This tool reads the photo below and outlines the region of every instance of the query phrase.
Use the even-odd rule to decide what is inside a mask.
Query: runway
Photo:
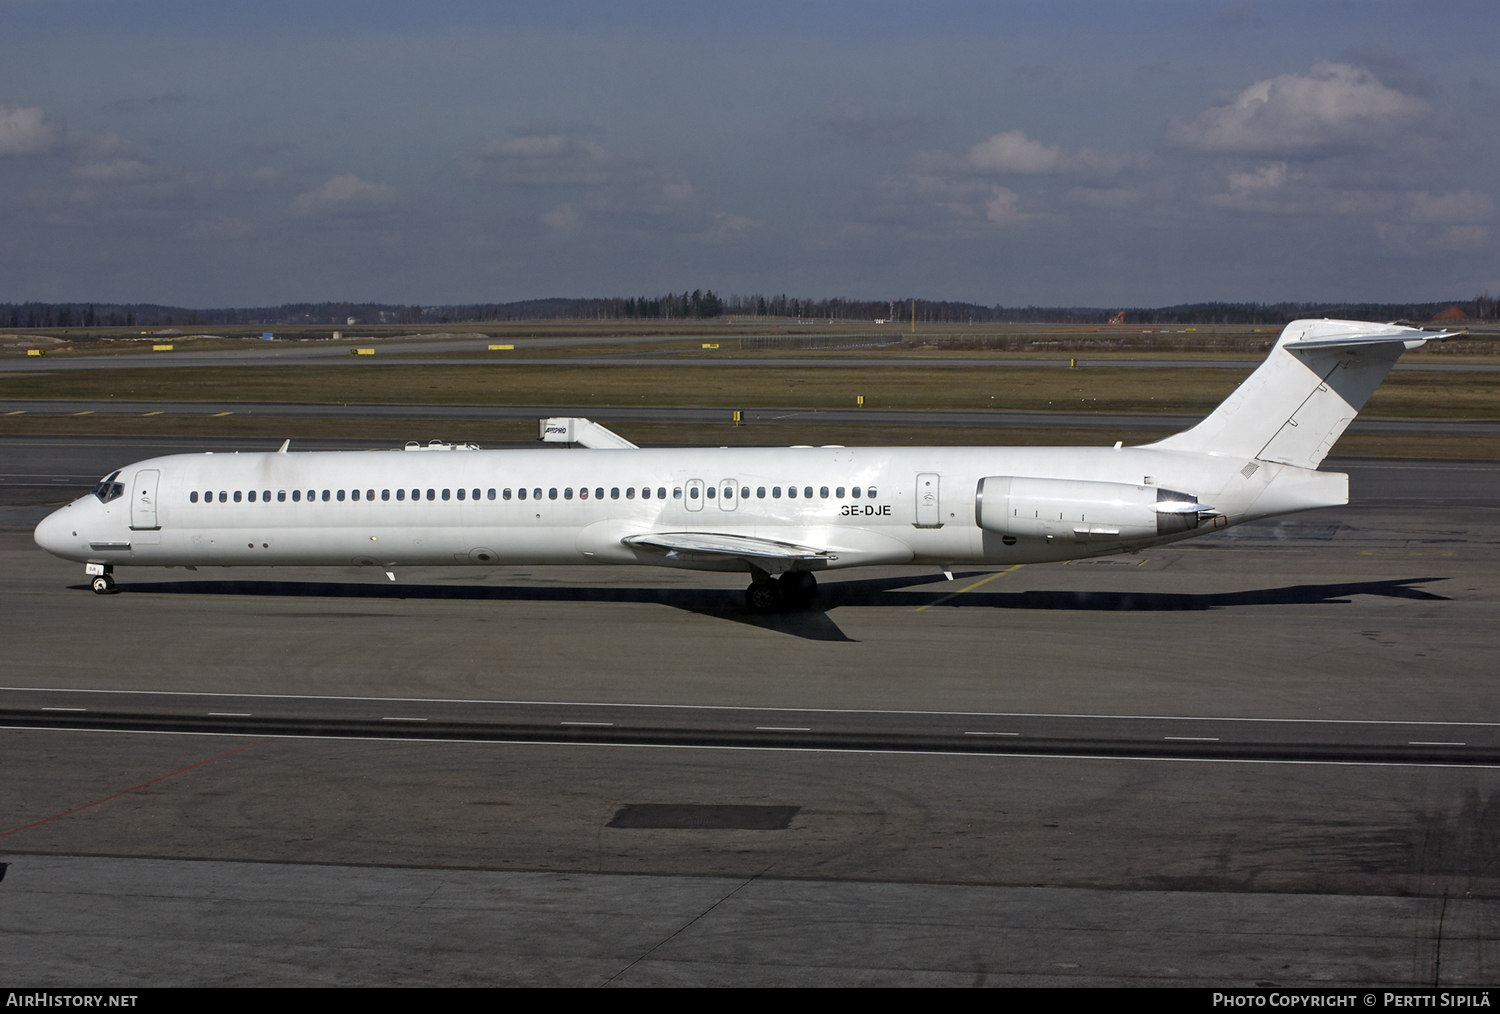
[[[0,606],[6,619],[0,748],[5,766],[0,968],[10,982],[168,983],[776,984],[1466,984],[1494,982],[1500,898],[1500,709],[1493,689],[1500,546],[1500,465],[1360,459],[1326,464],[1351,474],[1352,505],[1256,524],[1136,556],[997,572],[873,569],[828,576],[811,611],[767,617],[746,613],[735,576],[614,568],[411,569],[394,584],[363,570],[120,571],[122,595],[92,596],[76,566],[41,554],[23,527],[0,533]],[[7,509],[34,514],[73,484],[166,445],[142,438],[2,439],[0,471],[40,482],[0,487]]]
[[[1177,716],[950,713],[586,703],[176,693],[156,691],[73,691],[3,687],[0,728],[144,732],[441,742],[633,745],[824,751],[1253,760],[1287,760],[1390,764],[1500,765],[1500,723],[1218,718]]]

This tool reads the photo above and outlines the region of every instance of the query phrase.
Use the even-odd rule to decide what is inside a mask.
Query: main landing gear
[[[86,573],[89,577],[92,589],[96,594],[115,594],[118,590],[112,574],[112,566],[92,564],[86,567]]]
[[[750,585],[745,594],[747,608],[756,613],[771,613],[784,608],[794,610],[806,608],[817,594],[817,584],[813,574],[805,572],[787,572],[775,580],[766,575],[757,575],[757,579]]]

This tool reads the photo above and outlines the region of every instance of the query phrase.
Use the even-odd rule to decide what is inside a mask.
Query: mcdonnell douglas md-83
[[[842,447],[641,449],[583,418],[544,420],[544,439],[585,444],[579,451],[489,450],[449,445],[369,452],[200,453],[155,457],[111,472],[87,495],[42,520],[35,542],[58,557],[83,563],[97,593],[115,591],[114,568],[125,566],[372,566],[386,571],[415,566],[634,564],[748,573],[747,606],[756,612],[805,605],[815,594],[818,571],[869,565],[1009,564],[1058,561],[1140,550],[1267,517],[1347,503],[1348,476],[1316,469],[1403,351],[1456,333],[1341,320],[1298,320],[1286,326],[1268,357],[1236,391],[1196,426],[1151,444],[1131,447]]]

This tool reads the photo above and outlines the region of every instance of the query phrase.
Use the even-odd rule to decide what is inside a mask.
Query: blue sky
[[[147,0],[0,0],[0,299],[151,301],[204,306],[343,299],[436,303],[651,293],[689,288],[879,299],[916,295],[983,302],[1124,306],[1203,301],[1458,299],[1500,290],[1496,211],[1500,12],[1485,3],[551,3],[172,3]]]

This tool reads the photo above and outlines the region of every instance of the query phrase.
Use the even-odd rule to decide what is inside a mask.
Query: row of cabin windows
[[[218,491],[217,502],[272,502],[273,495],[271,490],[260,491],[251,490],[242,495],[242,491]],[[325,502],[332,500],[342,502],[346,500],[358,501],[362,499],[373,501],[377,498],[375,490],[325,490],[321,490],[321,500]],[[424,499],[448,501],[453,497],[454,491],[447,489],[426,489]],[[482,490],[475,487],[472,491],[463,489],[456,490],[456,499],[461,501],[466,499],[481,500]],[[304,498],[303,490],[291,490],[290,497],[291,502],[301,502]],[[305,498],[308,503],[319,499],[319,490],[306,490]],[[393,497],[398,501],[407,500],[407,489],[396,489]],[[418,501],[423,499],[423,489],[411,489],[410,500]],[[286,490],[275,492],[276,502],[286,502],[290,496]],[[215,501],[214,491],[203,491],[202,502],[210,503]],[[392,490],[380,490],[379,500],[388,501],[392,499]],[[190,503],[198,503],[200,499],[199,491],[190,491],[189,498]],[[490,500],[496,499],[497,490],[489,489],[486,496]]]
[[[735,496],[735,489],[731,486],[724,487],[721,492],[716,486],[706,486],[703,490],[703,495],[708,499],[715,499],[721,495],[725,500]],[[828,499],[831,495],[838,500],[846,497],[846,487],[841,486],[835,487],[830,492],[830,487],[820,486],[816,494],[819,498]],[[769,497],[778,499],[783,496],[783,488],[779,486],[769,487]],[[801,497],[811,500],[815,495],[813,486],[801,487]],[[785,490],[785,496],[792,499],[798,498],[799,491],[797,486],[788,486]],[[852,487],[847,490],[847,495],[858,500],[862,495],[862,487]],[[765,499],[768,494],[767,487],[761,486],[755,488],[754,494],[757,499]],[[740,487],[739,492],[740,499],[750,499],[752,492],[750,487]],[[876,487],[870,487],[863,494],[869,498],[876,498]],[[698,496],[698,489],[694,487],[689,489],[689,497],[695,500]]]
[[[220,502],[272,502],[273,495],[271,490],[243,492],[237,491],[204,491],[201,495],[203,503]],[[306,490],[306,502],[376,500],[376,490],[326,490]],[[481,499],[482,489],[437,490],[430,488],[424,492],[427,501],[456,499],[460,501]],[[543,499],[543,488],[514,490],[515,499]],[[702,494],[710,500],[719,496],[718,486],[705,486]],[[783,486],[773,486],[768,489],[770,497],[776,499],[783,497]],[[290,502],[302,502],[305,494],[301,489],[290,491]],[[793,500],[799,496],[798,486],[787,486],[784,494]],[[406,501],[408,492],[405,488],[393,491],[395,501]],[[635,486],[623,490],[624,499],[633,500],[638,495]],[[800,495],[808,500],[814,497],[814,486],[804,486]],[[561,490],[563,500],[573,500],[575,488],[566,487]],[[832,496],[842,500],[846,494],[846,487],[833,487]],[[640,487],[639,496],[646,501],[652,498],[651,487]],[[817,496],[823,499],[830,498],[830,486],[818,487]],[[862,487],[850,487],[847,494],[852,498],[861,499]],[[289,494],[287,490],[275,492],[275,502],[287,502]],[[424,500],[423,489],[411,489],[410,500]],[[502,500],[512,500],[513,489],[506,488],[498,492]],[[767,498],[767,486],[755,487],[755,498]],[[554,487],[546,491],[547,499],[558,500],[560,490]],[[578,499],[590,499],[590,489],[584,487],[577,490]],[[735,496],[735,487],[727,486],[721,491],[724,499]],[[592,496],[599,500],[605,499],[605,488],[595,487]],[[739,495],[743,500],[751,498],[751,487],[739,488]],[[656,487],[656,499],[667,499],[667,487]],[[392,499],[392,490],[380,490],[379,499],[386,502]],[[482,491],[485,499],[496,500],[497,488]],[[621,499],[621,488],[614,487],[609,490],[610,499]],[[699,498],[699,488],[695,486],[687,489],[689,499]],[[190,503],[200,503],[200,493],[196,490],[189,493]],[[683,499],[683,487],[674,487],[672,493],[674,499]],[[876,487],[862,491],[867,498],[876,498]]]

